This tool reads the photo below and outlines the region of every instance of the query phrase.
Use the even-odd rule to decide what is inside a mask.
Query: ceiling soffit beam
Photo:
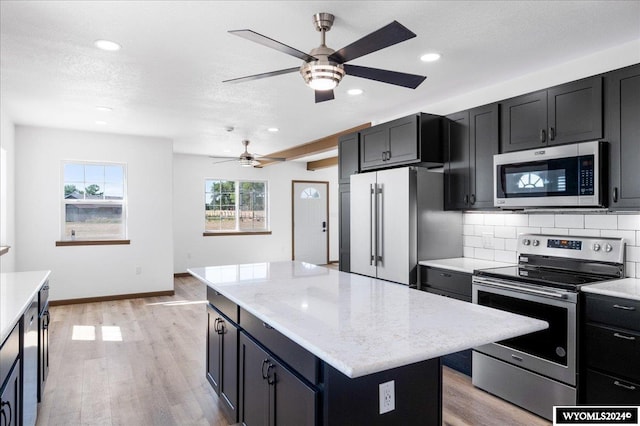
[[[287,161],[328,151],[338,148],[338,140],[341,136],[352,133],[371,127],[371,123],[369,122],[340,132],[317,140],[300,145],[284,150],[264,155],[264,157],[283,158]],[[279,163],[279,161],[275,160],[261,159],[260,167]]]
[[[338,164],[338,156],[333,156],[335,157],[331,157],[315,161],[307,162],[307,171],[314,171],[319,169],[326,168],[334,166]]]

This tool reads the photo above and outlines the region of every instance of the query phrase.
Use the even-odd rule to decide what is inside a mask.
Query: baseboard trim
[[[175,295],[175,290],[168,290],[166,291],[162,291],[141,293],[137,293],[105,296],[73,299],[57,300],[51,300],[49,303],[50,306],[54,306],[101,302],[118,300],[165,296],[171,296]]]
[[[190,273],[186,272],[183,272],[179,273],[174,273],[174,278],[179,278],[190,277],[191,275]]]

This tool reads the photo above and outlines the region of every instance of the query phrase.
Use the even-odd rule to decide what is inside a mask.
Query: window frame
[[[204,227],[203,236],[219,236],[242,235],[271,235],[270,205],[269,180],[249,179],[231,179],[206,177],[205,180],[204,204],[205,208],[203,217],[204,223]],[[207,190],[207,181],[230,182],[234,182],[235,210],[235,229],[231,230],[206,230],[207,221],[206,216],[208,200],[206,196],[212,192]],[[265,229],[261,230],[252,229],[248,230],[241,230],[239,225],[240,221],[240,203],[241,199],[240,192],[241,182],[263,183],[265,187]]]
[[[66,160],[61,161],[60,190],[61,207],[59,223],[60,227],[59,231],[60,239],[56,242],[56,246],[99,245],[123,245],[130,244],[128,237],[128,163],[111,161]],[[118,166],[122,167],[122,182],[123,190],[122,199],[115,200],[99,199],[67,199],[65,196],[65,168],[67,165],[98,166]],[[84,205],[97,205],[106,206],[120,206],[122,211],[123,235],[117,238],[107,238],[99,236],[77,239],[65,235],[66,225],[66,209],[68,205]],[[90,182],[82,181],[85,185]]]

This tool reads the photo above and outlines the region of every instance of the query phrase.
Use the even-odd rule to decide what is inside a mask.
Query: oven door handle
[[[495,280],[489,280],[481,278],[475,277],[473,279],[473,284],[480,284],[485,285],[512,290],[533,294],[552,297],[560,299],[566,299],[568,295],[561,293],[557,293],[555,292],[536,289],[529,287],[508,284],[503,282],[499,282]]]

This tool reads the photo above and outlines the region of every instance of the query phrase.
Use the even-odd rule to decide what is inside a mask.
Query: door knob
[[[326,232],[326,225],[327,227],[326,221],[323,221],[322,224],[322,232]]]

